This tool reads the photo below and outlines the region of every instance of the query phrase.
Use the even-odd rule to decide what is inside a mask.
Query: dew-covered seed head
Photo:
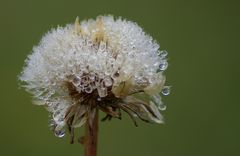
[[[39,44],[33,48],[32,54],[30,54],[26,60],[26,64],[19,78],[24,83],[23,87],[32,94],[37,104],[45,105],[52,116],[51,126],[55,127],[55,135],[59,137],[64,136],[65,132],[61,129],[66,125],[76,127],[83,125],[86,120],[88,112],[88,103],[93,102],[103,111],[109,116],[119,118],[120,114],[117,110],[130,111],[129,115],[137,116],[144,121],[153,121],[161,124],[163,119],[159,111],[165,109],[159,94],[161,91],[163,95],[169,95],[169,88],[164,87],[165,80],[164,71],[168,68],[167,55],[167,51],[160,51],[159,46],[155,40],[144,32],[136,23],[120,18],[115,18],[111,16],[99,16],[95,20],[91,19],[80,22],[77,17],[75,23],[53,29],[44,35]]]

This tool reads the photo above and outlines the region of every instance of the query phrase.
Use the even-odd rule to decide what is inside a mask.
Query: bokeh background
[[[32,47],[38,43],[44,33],[51,28],[73,22],[78,15],[80,19],[94,18],[100,14],[111,14],[124,17],[137,22],[141,26],[160,43],[162,49],[168,50],[170,65],[167,72],[167,84],[172,86],[171,96],[163,97],[168,109],[164,113],[166,122],[164,125],[148,124],[139,121],[139,128],[134,127],[130,119],[125,115],[122,121],[117,120],[101,123],[100,128],[99,148],[98,150],[99,156],[211,156],[235,156],[240,155],[240,104],[239,100],[240,62],[240,37],[239,2],[232,0],[144,0],[33,0],[0,0],[0,83],[0,125],[0,156],[15,156],[19,155],[30,156],[50,156],[54,155],[63,156],[69,155],[74,156],[83,155],[83,147],[78,144],[70,145],[68,136],[61,139],[54,137],[48,127],[48,112],[42,107],[32,105],[31,96],[18,87],[17,76],[21,71],[26,57],[31,51]],[[83,134],[83,129],[79,129],[79,134]]]

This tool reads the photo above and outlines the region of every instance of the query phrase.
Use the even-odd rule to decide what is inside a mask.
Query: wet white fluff
[[[159,94],[164,84],[165,78],[162,73],[167,67],[166,51],[159,51],[159,45],[135,23],[121,18],[114,19],[112,16],[100,16],[95,20],[91,19],[80,23],[69,24],[64,27],[59,27],[46,33],[39,44],[33,48],[32,54],[28,56],[23,72],[19,78],[24,84],[23,85],[29,92],[33,94],[36,104],[46,105],[53,116],[55,123],[61,127],[65,125],[64,117],[68,107],[74,103],[69,94],[66,86],[66,82],[71,82],[76,88],[79,93],[82,92],[90,93],[97,89],[100,98],[108,95],[107,87],[112,87],[112,91],[118,98],[127,98],[130,93],[139,90],[144,90],[144,94],[150,97],[150,105],[154,102],[161,110],[162,102]],[[123,82],[128,82],[129,86],[127,91],[120,93],[118,88]]]

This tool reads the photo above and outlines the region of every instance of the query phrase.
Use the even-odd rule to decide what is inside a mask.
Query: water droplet
[[[163,111],[166,110],[166,105],[162,104],[158,106],[158,109]]]
[[[164,61],[160,63],[159,66],[159,70],[163,71],[167,69],[168,65],[168,62],[166,61]]]
[[[55,130],[54,133],[55,136],[61,138],[65,136],[65,130],[63,129],[61,130]]]
[[[168,54],[169,53],[165,50],[161,50],[163,51],[160,51],[159,56],[161,58],[165,58]]]
[[[91,93],[93,91],[93,87],[90,85],[88,86],[84,89],[86,93]]]
[[[166,96],[170,94],[170,86],[164,86],[162,90],[162,94]]]
[[[81,80],[80,77],[75,77],[72,82],[74,86],[78,87],[76,86],[80,85]]]
[[[107,95],[107,89],[105,88],[97,88],[99,96],[102,97],[106,97]]]
[[[106,87],[108,87],[112,85],[112,79],[110,77],[106,77],[105,79],[104,77],[104,83]]]

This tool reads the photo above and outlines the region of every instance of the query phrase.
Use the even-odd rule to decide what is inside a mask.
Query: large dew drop
[[[168,53],[166,50],[162,50],[161,52],[160,50],[159,57],[162,59],[167,58],[165,57],[169,54]]]
[[[112,81],[110,77],[106,77],[104,80],[104,83],[106,87],[107,87],[111,86],[113,82]]]
[[[162,104],[158,106],[158,109],[163,111],[167,109],[165,108],[167,108],[165,104]]]
[[[97,88],[99,96],[100,97],[106,97],[107,95],[107,88]]]
[[[162,90],[162,94],[166,96],[170,94],[170,86],[164,86]]]
[[[61,138],[65,136],[65,130],[63,129],[61,130],[55,130],[54,133],[55,136]]]
[[[168,62],[164,60],[164,61],[159,64],[159,70],[162,71],[166,70],[168,66]]]
[[[80,85],[81,81],[80,77],[75,77],[72,82],[75,87],[76,85],[76,87]]]

